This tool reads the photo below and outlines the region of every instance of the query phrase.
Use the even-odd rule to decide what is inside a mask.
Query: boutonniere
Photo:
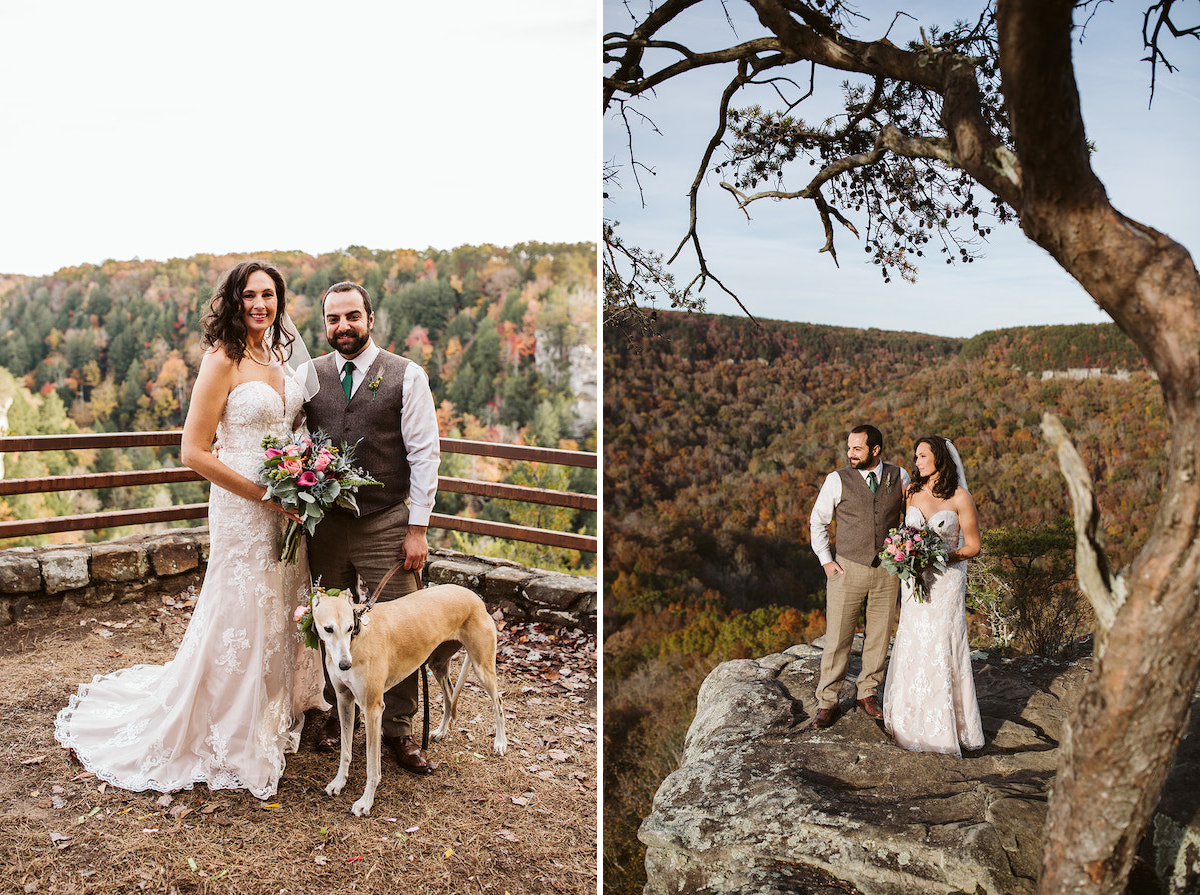
[[[382,371],[367,385],[372,394],[372,401],[374,400],[382,381]]]

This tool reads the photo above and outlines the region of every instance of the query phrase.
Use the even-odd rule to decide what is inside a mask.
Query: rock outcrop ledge
[[[698,695],[698,712],[688,732],[680,768],[663,781],[638,836],[646,846],[647,894],[796,895],[902,895],[966,893],[994,895],[1025,895],[1034,891],[1049,789],[1054,777],[1063,723],[1091,666],[1090,658],[1066,664],[1036,657],[975,663],[975,679],[986,738],[985,748],[961,757],[907,752],[896,747],[879,724],[855,706],[852,679],[843,687],[841,707],[849,712],[824,732],[811,727],[821,650],[805,644],[763,659],[725,662],[709,674]],[[1200,892],[1200,713],[1194,710],[1129,892]],[[814,880],[814,869],[827,875],[825,884]]]

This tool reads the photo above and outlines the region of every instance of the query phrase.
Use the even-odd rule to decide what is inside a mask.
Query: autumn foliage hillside
[[[604,368],[606,879],[637,879],[640,850],[633,835],[656,783],[671,770],[703,675],[721,660],[776,651],[823,634],[824,575],[809,544],[808,518],[824,476],[845,462],[845,435],[856,423],[874,423],[885,434],[885,458],[911,469],[913,442],[924,433],[951,437],[962,455],[996,572],[1016,587],[1051,586],[1071,601],[1070,504],[1053,452],[1041,439],[1039,423],[1044,411],[1059,413],[1096,479],[1110,555],[1118,567],[1129,561],[1148,535],[1164,473],[1166,428],[1161,393],[1131,344],[1115,326],[1030,327],[986,333],[969,340],[767,321],[760,326],[744,318],[660,313],[660,340],[606,333]],[[1092,378],[1042,375],[1086,367],[1105,373]]]
[[[595,450],[596,421],[588,403],[571,392],[573,365],[596,345],[595,245],[526,243],[514,246],[463,246],[450,250],[373,250],[357,247],[320,255],[288,252],[109,262],[61,269],[49,277],[0,277],[0,407],[7,407],[8,434],[44,434],[77,431],[146,431],[181,428],[202,354],[200,324],[221,274],[246,257],[261,257],[279,266],[288,283],[288,309],[313,355],[328,351],[318,302],[325,287],[345,279],[364,284],[374,299],[376,343],[419,361],[429,373],[443,436]],[[13,498],[0,506],[0,519],[203,501],[204,486],[190,483],[156,488],[112,489],[86,494]],[[178,463],[170,452],[140,451],[6,456],[6,477],[143,468]],[[542,487],[595,492],[595,473],[516,469],[476,462],[450,455],[443,461],[443,475],[499,479],[513,475]],[[439,512],[483,514],[509,521],[510,511],[498,505],[469,504],[456,494],[439,496]],[[595,532],[595,514],[556,521],[558,525]]]

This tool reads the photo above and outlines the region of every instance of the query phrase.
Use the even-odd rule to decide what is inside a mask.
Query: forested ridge
[[[1059,631],[1037,612],[1079,613],[1071,553],[1070,504],[1054,453],[1041,438],[1040,419],[1045,410],[1060,414],[1095,479],[1109,554],[1118,568],[1129,562],[1148,535],[1165,472],[1167,426],[1159,387],[1124,334],[1113,325],[1022,327],[964,339],[740,318],[659,312],[660,338],[631,337],[616,330],[605,333],[604,381],[606,854],[614,878],[637,878],[641,851],[633,835],[658,781],[672,769],[703,675],[723,659],[767,654],[824,633],[824,574],[809,544],[808,518],[825,475],[845,463],[845,436],[856,423],[873,423],[885,433],[885,458],[910,469],[914,439],[929,433],[952,438],[962,457],[979,511],[989,572],[1032,604],[1013,610],[1013,622],[1034,626],[1045,640]],[[1102,374],[1079,378],[1041,374],[1082,368]]]
[[[151,260],[116,261],[65,268],[47,277],[0,276],[0,407],[8,403],[6,434],[43,434],[80,431],[146,431],[181,428],[202,354],[200,324],[220,276],[242,258],[259,257],[278,266],[287,280],[289,312],[314,356],[328,351],[320,311],[320,295],[327,286],[342,279],[362,283],[373,296],[376,343],[420,362],[429,374],[443,436],[595,450],[596,420],[586,411],[588,396],[571,393],[571,374],[596,344],[595,245],[526,243],[509,247],[463,246],[450,250],[373,250],[357,247],[315,256],[293,251]],[[109,489],[89,493],[19,497],[0,503],[0,519],[202,501],[207,485],[186,484],[159,488]],[[176,451],[140,450],[6,455],[5,477],[143,468],[178,464]],[[595,492],[595,472],[497,463],[446,454],[441,473]],[[464,501],[459,495],[439,494],[438,511],[509,519],[531,509]],[[595,514],[569,514],[557,525],[595,532]],[[524,524],[556,525],[544,518]]]

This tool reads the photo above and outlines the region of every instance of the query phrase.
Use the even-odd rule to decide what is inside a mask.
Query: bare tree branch
[[[1099,629],[1096,633],[1095,652],[1097,658],[1102,657],[1118,612],[1125,601],[1127,589],[1124,579],[1111,573],[1106,554],[1098,535],[1100,513],[1089,472],[1058,416],[1047,412],[1042,419],[1042,436],[1057,451],[1060,467],[1068,487],[1074,509],[1076,540],[1076,566],[1079,583],[1094,609]]]

